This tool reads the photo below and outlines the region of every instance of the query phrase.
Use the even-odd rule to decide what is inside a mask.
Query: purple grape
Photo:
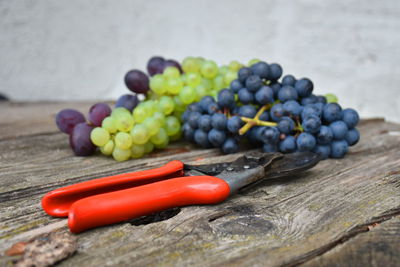
[[[126,94],[119,97],[115,105],[115,107],[123,107],[131,111],[138,105],[139,101],[138,97],[135,95]]]
[[[103,119],[107,117],[111,114],[111,109],[107,104],[103,103],[97,103],[91,107],[89,111],[88,118],[89,122],[95,126],[101,126]]]
[[[143,72],[139,70],[131,70],[126,74],[124,79],[125,83],[129,90],[136,93],[141,94],[139,93],[143,94],[147,93],[148,90],[149,92],[149,79],[147,75]]]
[[[182,69],[180,65],[177,61],[170,59],[168,61],[167,59],[164,63],[164,67],[163,70],[168,67],[173,66],[171,67],[175,67],[181,72],[179,73],[183,73]]]
[[[79,123],[85,122],[86,121],[84,115],[80,112],[76,110],[72,109],[64,109],[57,113],[56,118],[56,124],[60,131],[65,133],[70,134],[75,126]]]
[[[147,64],[147,70],[150,76],[154,76],[156,74],[160,74],[162,73],[164,69],[165,59],[161,57],[155,56],[151,58],[150,59]]]
[[[73,129],[70,135],[69,139],[70,145],[76,156],[88,156],[94,153],[96,149],[96,146],[91,142],[90,137],[91,131],[94,128],[86,123],[78,123]]]

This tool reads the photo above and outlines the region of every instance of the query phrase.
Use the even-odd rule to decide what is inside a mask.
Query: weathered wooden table
[[[284,265],[361,266],[400,266],[400,125],[386,122],[382,119],[362,120],[359,126],[362,136],[361,142],[351,149],[345,159],[324,161],[303,175],[275,181],[266,181],[235,196],[221,204],[212,206],[194,206],[171,210],[159,215],[84,232],[76,236],[77,252],[60,262],[60,266],[102,266],[106,265],[139,266],[193,266],[242,265],[275,266]],[[155,153],[146,158],[119,163],[100,155],[83,158],[73,156],[68,144],[68,137],[57,130],[54,123],[54,117],[57,111],[66,107],[76,108],[86,113],[90,103],[36,103],[32,104],[0,103],[0,241],[1,265],[7,266],[20,259],[21,255],[9,256],[4,252],[14,244],[25,246],[23,242],[35,240],[49,232],[68,233],[65,219],[53,218],[45,214],[40,205],[40,199],[48,190],[98,177],[159,166],[173,159],[199,163],[215,162],[233,158],[239,154],[223,156],[216,150],[201,150],[184,143],[173,145],[169,149]],[[19,251],[17,245],[13,250]]]

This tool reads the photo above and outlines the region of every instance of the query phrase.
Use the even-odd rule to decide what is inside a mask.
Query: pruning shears
[[[231,162],[202,165],[189,165],[177,160],[172,161],[159,168],[110,176],[96,179],[60,188],[47,193],[42,200],[42,207],[49,215],[57,217],[68,217],[68,224],[71,232],[78,233],[92,228],[111,224],[151,214],[175,207],[199,204],[215,204],[220,203],[239,190],[264,179],[272,179],[290,176],[313,167],[321,160],[320,156],[310,152],[301,152],[289,154],[253,152],[240,157]]]

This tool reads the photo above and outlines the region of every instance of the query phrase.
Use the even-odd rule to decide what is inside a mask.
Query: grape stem
[[[246,124],[240,129],[239,130],[239,134],[242,135],[244,134],[250,129],[254,126],[277,126],[277,123],[275,122],[263,121],[259,119],[259,118],[264,111],[270,108],[271,108],[272,104],[267,104],[260,108],[260,109],[257,113],[254,118],[242,117],[241,116],[242,121],[246,122]]]

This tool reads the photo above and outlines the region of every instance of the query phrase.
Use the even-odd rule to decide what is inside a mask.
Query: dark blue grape
[[[349,129],[351,129],[355,127],[358,123],[359,121],[359,117],[358,113],[354,109],[348,108],[342,111],[343,116],[342,119],[345,122]]]
[[[64,109],[57,113],[55,121],[57,126],[60,131],[69,134],[71,134],[73,129],[78,123],[82,123],[85,122],[85,118],[83,114],[80,112],[76,110],[72,109]]]
[[[301,99],[301,104],[304,106],[310,104],[312,104],[317,103],[318,99],[315,95],[313,95],[313,94],[309,96]]]
[[[325,105],[323,111],[323,117],[324,121],[328,122],[328,123],[336,121],[342,119],[342,109],[340,105],[336,103],[329,103]]]
[[[316,136],[318,144],[326,145],[330,143],[333,139],[333,133],[329,126],[322,125],[320,129],[318,134]]]
[[[229,139],[228,137],[222,146],[222,151],[224,154],[228,154],[235,153],[239,151],[239,147],[238,143],[235,139],[230,137]]]
[[[310,151],[314,148],[316,144],[316,140],[314,136],[308,133],[302,132],[297,138],[296,144],[299,151]]]
[[[91,142],[90,135],[93,128],[93,127],[84,122],[76,124],[73,128],[71,133],[69,137],[69,142],[71,147],[73,151],[76,156],[88,156],[94,153],[96,149],[96,146]]]
[[[183,113],[181,119],[182,117],[182,120],[184,123],[187,122],[188,119],[190,115],[190,111],[189,110],[185,110]]]
[[[279,141],[280,133],[278,129],[279,128],[273,127],[266,127],[262,133],[261,134],[261,141],[264,143],[276,143]]]
[[[323,109],[325,104],[317,102],[317,103],[312,104],[313,106],[317,108],[319,116],[320,117],[322,117]]]
[[[230,107],[234,102],[235,101],[234,92],[228,89],[224,89],[220,91],[219,90],[218,97],[218,105],[222,108],[226,107]]]
[[[321,96],[316,96],[317,100],[317,104],[318,103],[326,104],[327,102],[327,100],[325,96],[323,96],[319,95]]]
[[[238,72],[238,80],[243,84],[244,84],[247,78],[253,74],[251,69],[246,67],[241,68]]]
[[[150,76],[152,76],[156,74],[160,74],[162,73],[164,69],[165,59],[161,57],[157,56],[151,57],[147,64],[147,70]]]
[[[331,144],[331,152],[330,157],[335,158],[343,158],[348,151],[348,145],[346,141],[344,140],[339,140],[337,141],[333,141]]]
[[[288,74],[290,75],[285,75],[282,79],[282,85],[288,85],[294,87],[296,82],[296,78],[292,75]]]
[[[269,65],[267,63],[263,62],[258,62],[251,66],[251,71],[252,69],[253,74],[257,75],[262,78],[265,79],[267,79],[269,75]]]
[[[269,75],[268,79],[273,81],[278,80],[281,76],[283,71],[281,66],[280,65],[276,63],[273,63],[269,65]]]
[[[281,103],[277,103],[271,108],[270,112],[270,116],[273,121],[277,122],[281,119],[280,118],[284,116],[284,112],[283,105]]]
[[[216,147],[221,147],[225,141],[226,139],[226,133],[223,131],[216,129],[212,128],[208,134],[208,139],[213,146]]]
[[[322,159],[326,159],[330,156],[331,152],[331,146],[329,145],[316,145],[312,151],[317,154],[321,155]]]
[[[263,105],[264,105],[268,103],[272,103],[274,100],[274,94],[272,88],[271,88],[268,86],[262,86],[255,94],[255,98],[258,104]]]
[[[313,85],[312,81],[307,78],[302,78],[295,82],[295,88],[297,92],[300,97],[306,97],[310,96],[313,90]]]
[[[314,115],[310,115],[302,122],[302,126],[305,132],[312,133],[312,134],[317,133],[319,132],[321,125],[321,120],[318,116]]]
[[[282,102],[288,101],[291,100],[297,100],[298,96],[296,89],[290,86],[284,86],[279,90],[278,95],[278,99]]]
[[[230,85],[230,87],[233,91],[234,93],[238,93],[240,89],[242,89],[244,87],[242,83],[237,79],[236,79],[232,81]]]
[[[260,89],[263,84],[261,78],[259,76],[255,75],[251,75],[246,79],[245,84],[246,88],[251,92],[255,93],[256,91]]]
[[[239,90],[238,95],[239,101],[244,104],[249,104],[254,102],[254,97],[253,93],[252,93],[248,90],[245,88],[243,88]]]
[[[215,128],[219,130],[225,130],[226,128],[227,122],[227,118],[224,114],[220,113],[216,113],[211,116],[211,124],[213,128]]]
[[[215,103],[215,101],[213,97],[209,96],[205,96],[200,100],[199,104],[203,111],[207,111],[208,107],[211,103]]]
[[[302,107],[297,101],[293,100],[288,100],[290,101],[286,101],[283,105],[283,108],[285,112],[295,116],[300,116],[300,113],[301,115],[303,109]]]
[[[185,109],[191,112],[197,112],[201,113],[203,112],[203,108],[201,107],[200,103],[193,103],[191,104]]]
[[[234,134],[238,134],[239,129],[243,126],[244,123],[243,122],[239,116],[232,116],[232,117],[228,119],[227,124],[227,128],[230,132]]]
[[[200,129],[206,132],[210,131],[212,127],[211,122],[211,116],[206,114],[203,114],[200,118],[198,124],[199,129]]]
[[[278,144],[276,143],[267,143],[263,144],[263,151],[267,153],[277,152],[278,150]]]
[[[193,111],[195,112],[191,112],[187,121],[190,126],[194,129],[198,128],[198,123],[202,114],[199,112]]]
[[[337,140],[341,140],[344,139],[348,131],[348,128],[346,124],[342,121],[335,121],[330,124],[329,127],[332,131],[333,135],[333,138]]]
[[[302,111],[301,116],[302,120],[305,120],[307,117],[312,116],[316,116],[320,117],[321,115],[317,107],[313,104],[309,104],[305,106],[304,107]]]
[[[278,97],[278,93],[282,86],[279,82],[275,82],[269,85],[272,89],[274,93],[274,98],[277,99]]]
[[[359,142],[360,137],[360,133],[355,127],[347,132],[345,136],[345,140],[346,140],[349,146],[352,146]]]
[[[149,87],[149,79],[147,75],[143,72],[139,70],[130,70],[125,76],[124,80],[127,87],[127,88],[133,92],[140,94],[144,94],[148,92],[150,88]]]
[[[282,133],[289,134],[293,131],[295,127],[295,123],[291,118],[287,117],[282,117],[277,126],[280,132]]]
[[[246,136],[250,143],[254,145],[258,145],[263,142],[261,140],[261,135],[266,128],[265,126],[254,126],[256,127],[252,127],[246,134]]]
[[[98,104],[94,104],[89,110],[88,117],[89,123],[90,121],[92,125],[97,126],[101,126],[103,119],[111,115],[111,109],[107,104],[103,103],[96,103]]]
[[[290,153],[295,151],[297,147],[296,143],[296,139],[293,136],[289,135],[288,134],[279,144],[279,150],[283,153]]]
[[[208,133],[200,129],[196,129],[194,133],[194,139],[195,143],[199,145],[204,148],[210,148],[211,146],[211,144],[208,139]]]
[[[190,142],[194,142],[194,137],[195,129],[192,128],[188,123],[184,123],[182,127],[183,135],[185,139],[186,140]]]
[[[212,103],[208,105],[207,109],[207,113],[211,115],[219,111],[219,107],[217,103]]]
[[[257,111],[254,106],[249,105],[245,105],[241,107],[240,107],[239,111],[239,115],[245,117],[252,118],[256,115]]]
[[[138,97],[136,95],[124,94],[126,95],[121,95],[116,102],[115,107],[123,107],[127,109],[132,112],[133,109],[138,105],[139,101]]]
[[[259,117],[259,120],[265,121],[269,121],[269,113],[268,111],[264,111]]]

